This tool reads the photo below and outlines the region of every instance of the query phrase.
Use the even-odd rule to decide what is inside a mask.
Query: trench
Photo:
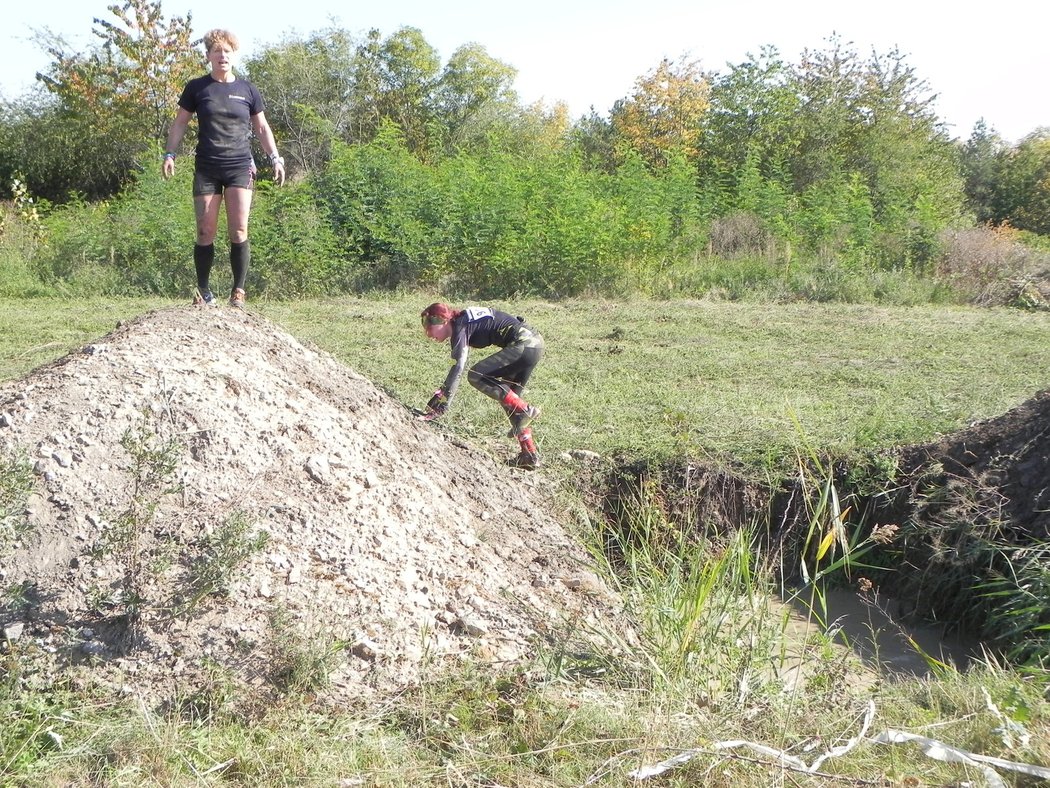
[[[622,464],[610,472],[602,483],[603,512],[607,526],[620,532],[631,528],[632,510],[652,506],[670,526],[702,540],[745,527],[754,529],[754,552],[769,559],[782,593],[769,601],[788,621],[784,634],[789,661],[787,673],[806,674],[805,647],[817,630],[828,637],[835,648],[852,651],[872,677],[926,677],[948,666],[961,670],[987,653],[1018,657],[1021,662],[1032,654],[1031,644],[1020,644],[984,637],[994,612],[973,603],[976,565],[989,562],[986,554],[975,549],[969,564],[960,557],[962,539],[977,539],[966,527],[940,519],[916,502],[916,485],[898,477],[891,492],[850,486],[856,470],[843,463],[828,463],[842,507],[850,506],[861,530],[892,522],[899,531],[896,540],[886,545],[870,544],[863,570],[843,571],[824,577],[816,593],[803,582],[801,566],[813,558],[813,540],[806,541],[814,508],[814,487],[789,478],[774,487],[732,468],[684,460],[656,467],[644,462]],[[911,478],[928,483],[933,464],[916,465]]]

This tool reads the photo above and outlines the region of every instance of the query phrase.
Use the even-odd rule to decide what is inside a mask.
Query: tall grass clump
[[[719,532],[685,514],[684,518],[671,518],[661,502],[658,482],[648,478],[620,496],[615,516],[596,530],[597,549],[615,586],[625,600],[633,621],[638,621],[641,660],[636,668],[643,681],[661,691],[688,691],[711,700],[733,690],[750,674],[761,674],[776,650],[777,625],[768,626],[773,615],[767,606],[773,587],[768,565],[756,546],[755,529],[744,526],[729,532]]]
[[[164,179],[157,163],[159,155],[155,158],[147,158],[139,162],[133,181],[112,202],[112,238],[111,265],[119,271],[127,286],[137,292],[154,295],[183,295],[190,293],[193,283],[192,251],[195,235],[194,207],[191,195],[193,172],[191,159],[181,160],[172,179]],[[225,233],[225,217],[221,216],[219,224],[221,234],[217,241],[217,249],[221,249]]]
[[[9,202],[0,202],[0,297],[22,297],[42,294],[45,290],[30,262],[43,237],[42,206],[30,195],[24,183],[16,178],[11,185],[13,199]]]
[[[112,205],[107,202],[90,203],[79,199],[73,199],[54,208],[45,219],[45,235],[35,249],[31,262],[35,273],[50,291],[69,297],[97,295],[121,295],[132,291],[126,278],[117,268],[116,247],[114,243]]]
[[[320,295],[329,295],[354,291],[362,278],[362,267],[359,256],[341,242],[334,228],[326,203],[317,197],[315,181],[293,181],[278,187],[271,181],[264,180],[257,183],[253,207],[250,233],[252,256],[248,285],[251,291],[281,300]]]
[[[328,687],[332,673],[345,659],[350,643],[329,632],[301,625],[293,614],[281,606],[276,606],[269,611],[269,680],[279,691],[290,693],[304,693]]]
[[[979,580],[975,588],[978,597],[993,606],[983,627],[983,633],[990,642],[1000,644],[1009,663],[1040,674],[1050,688],[1050,542],[1040,542],[1029,547],[1001,546],[983,579]]]

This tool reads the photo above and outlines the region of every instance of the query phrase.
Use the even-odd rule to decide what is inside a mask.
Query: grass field
[[[1050,707],[1046,674],[1010,671],[989,660],[963,673],[932,663],[929,678],[858,682],[855,664],[821,635],[796,644],[812,667],[808,680],[788,687],[770,677],[786,621],[756,604],[774,590],[743,530],[735,539],[705,548],[675,543],[630,551],[615,579],[642,632],[635,660],[583,675],[547,654],[526,668],[496,676],[469,665],[377,706],[355,709],[321,708],[306,694],[267,708],[253,708],[217,681],[201,714],[145,709],[113,692],[93,691],[28,672],[13,649],[0,656],[0,784],[26,786],[88,785],[561,786],[645,784],[664,786],[991,785],[986,765],[970,760],[950,764],[924,757],[916,744],[878,744],[871,737],[889,729],[929,737],[965,751],[1045,767],[1050,765]],[[545,411],[535,430],[553,477],[572,468],[557,457],[573,447],[624,458],[704,457],[767,473],[795,455],[800,440],[837,455],[920,441],[1002,413],[1050,385],[1050,313],[966,308],[581,300],[561,302],[522,301],[497,305],[524,316],[545,335],[548,350],[528,393]],[[335,355],[409,405],[422,405],[446,373],[449,351],[424,339],[417,314],[435,296],[410,294],[374,298],[249,305],[290,333]],[[110,331],[118,321],[173,303],[159,300],[41,300],[0,300],[0,379],[11,380]],[[466,386],[442,426],[480,444],[510,450],[500,410]],[[648,781],[631,771],[678,755],[682,761]],[[1034,785],[1038,779],[999,765],[997,771],[1007,785]],[[856,737],[854,747],[809,769],[819,755]],[[598,549],[600,540],[584,521],[573,526]]]

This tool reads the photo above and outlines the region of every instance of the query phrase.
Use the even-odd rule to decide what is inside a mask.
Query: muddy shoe
[[[215,298],[212,292],[207,289],[202,290],[198,288],[194,290],[193,301],[192,300],[193,305],[204,306],[215,306],[216,304]]]
[[[508,433],[508,437],[516,437],[522,433],[531,423],[541,415],[541,409],[537,406],[528,405],[525,410],[517,412],[509,417],[512,425],[511,429]]]
[[[229,306],[237,308],[244,308],[245,304],[246,294],[244,290],[236,287],[232,292],[229,301]]]
[[[538,453],[532,452],[522,451],[514,458],[508,461],[508,465],[527,470],[534,470],[540,467],[542,463]]]

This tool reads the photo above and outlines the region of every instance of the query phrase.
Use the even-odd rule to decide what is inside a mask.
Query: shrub
[[[256,292],[265,292],[283,298],[341,292],[351,289],[360,267],[358,257],[341,243],[333,227],[327,204],[316,197],[313,182],[286,183],[280,189],[269,182],[258,183],[251,221],[252,265],[249,271],[249,286]]]
[[[942,236],[943,251],[937,261],[934,276],[963,293],[971,303],[984,306],[1009,304],[1015,302],[1031,278],[1040,270],[1050,269],[1050,255],[1041,253],[1019,242],[1016,231],[1005,225],[946,231]]]
[[[769,257],[776,246],[776,240],[764,221],[757,215],[744,211],[736,211],[712,220],[709,235],[709,253],[715,256],[730,259]]]

